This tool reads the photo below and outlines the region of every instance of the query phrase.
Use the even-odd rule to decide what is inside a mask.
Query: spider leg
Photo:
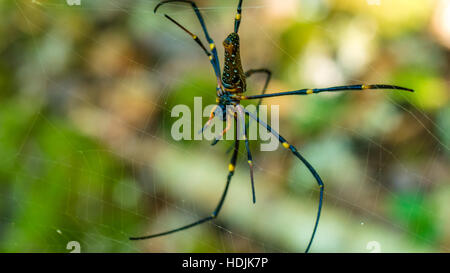
[[[218,106],[216,104],[216,107],[215,105],[211,111],[210,116],[208,120],[202,128],[198,133],[200,134],[209,127],[212,121],[215,116],[215,110],[216,110]]]
[[[235,17],[235,21],[234,30],[235,33],[238,33],[239,28],[241,19],[242,5],[242,0],[239,0],[238,6],[237,9],[237,13]]]
[[[166,235],[184,230],[185,230],[203,223],[214,219],[217,217],[222,207],[226,197],[233,174],[234,175],[236,163],[238,155],[239,145],[239,141],[237,138],[237,127],[236,129],[236,137],[235,141],[234,150],[229,166],[229,170],[226,183],[225,188],[219,201],[215,209],[211,214],[211,215],[206,217],[187,225],[174,229],[164,232],[146,236],[138,237],[130,237],[129,240],[141,240],[153,238]]]
[[[247,78],[256,73],[264,73],[266,74],[266,78],[264,86],[262,90],[261,95],[264,95],[267,89],[269,83],[271,79],[272,74],[270,70],[268,69],[263,68],[261,69],[251,69],[244,73]],[[261,97],[257,104],[257,111],[262,101],[262,99]]]
[[[212,146],[216,145],[226,132],[230,129],[232,124],[231,119],[234,116],[228,115],[227,114],[228,119],[227,117],[227,124],[226,128],[222,131],[220,135],[215,138],[211,144]]]
[[[240,105],[238,105],[237,108],[238,114],[240,121],[241,122],[239,122],[242,127],[243,131],[243,136],[244,138],[248,161],[249,166],[251,183],[252,191],[252,199],[253,203],[256,203],[255,193],[254,178],[253,164],[252,157],[249,145],[248,134],[248,126],[245,121],[245,119],[244,108]]]
[[[192,33],[184,27],[169,16],[165,14],[165,17],[174,23],[186,32],[195,40],[208,56],[213,67],[214,71],[216,75],[218,86],[218,92],[222,85],[220,79],[220,65],[217,52],[216,46],[214,41],[209,34],[205,23],[203,18],[197,6],[193,1],[185,0],[165,0],[167,1],[162,1],[155,6],[154,10],[155,14],[159,8],[163,5],[167,3],[176,2],[187,3],[191,5],[200,23],[203,30],[205,36],[209,44],[210,50],[211,48],[211,53],[208,52],[205,47],[201,42],[196,35]]]
[[[279,133],[272,129],[269,125],[262,121],[256,116],[244,109],[245,113],[251,118],[267,129],[270,133],[277,137],[279,141],[283,146],[285,148],[291,151],[293,155],[297,157],[308,169],[315,179],[318,185],[320,190],[319,197],[319,203],[318,210],[314,227],[311,237],[305,252],[308,252],[310,248],[316,233],[321,213],[322,205],[323,202],[324,184],[322,180],[318,174],[309,162],[299,153],[295,147],[287,142]]]
[[[266,79],[261,93],[259,94],[264,95],[268,87],[268,85],[271,79],[272,74],[270,70],[265,68],[260,68],[262,69],[251,69],[246,72],[245,73],[246,78],[247,78],[256,73],[265,73],[266,75]],[[259,109],[263,98],[260,98],[257,104],[256,109],[256,113],[259,114]],[[249,126],[251,121],[252,120],[249,120]]]
[[[276,93],[247,96],[239,96],[238,98],[241,100],[256,99],[260,99],[270,97],[274,97],[290,95],[307,95],[315,93],[328,92],[352,91],[366,90],[371,89],[386,89],[401,90],[405,91],[414,92],[414,90],[408,88],[392,85],[380,84],[370,85],[366,85],[357,85],[339,86],[326,88],[304,89],[292,91]]]
[[[191,36],[198,45],[202,48],[205,53],[210,59],[213,62],[213,57],[211,53],[209,52],[201,41],[196,34],[194,34],[187,29],[174,19],[168,15],[166,14],[164,14],[164,16],[179,27]],[[215,64],[213,63],[214,68],[215,66]]]

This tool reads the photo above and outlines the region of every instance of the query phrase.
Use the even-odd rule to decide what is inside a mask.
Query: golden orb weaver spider
[[[211,215],[189,224],[165,232],[139,237],[131,237],[130,240],[144,240],[169,234],[184,230],[214,219],[218,216],[226,197],[231,179],[234,173],[239,149],[239,140],[237,136],[237,130],[243,130],[244,139],[249,167],[252,190],[253,204],[256,200],[253,175],[253,163],[247,136],[248,127],[245,123],[245,116],[255,121],[265,128],[278,139],[280,143],[305,165],[316,181],[319,187],[319,202],[317,214],[313,230],[305,252],[309,251],[318,227],[322,207],[324,190],[324,183],[313,167],[298,151],[294,146],[290,144],[277,132],[257,116],[246,110],[240,105],[240,101],[258,99],[257,107],[259,107],[263,98],[292,95],[306,95],[324,92],[355,91],[373,89],[393,89],[413,92],[412,89],[392,85],[382,84],[367,85],[363,84],[356,85],[338,86],[326,88],[303,89],[291,91],[265,94],[271,77],[271,72],[267,69],[253,69],[243,72],[240,55],[240,45],[238,32],[241,20],[243,0],[239,0],[234,25],[234,32],[228,35],[223,44],[225,50],[223,74],[221,72],[216,46],[209,34],[203,18],[197,6],[193,1],[185,0],[167,0],[159,3],[154,9],[155,13],[164,3],[179,2],[190,4],[194,11],[199,21],[206,39],[208,41],[210,50],[207,49],[198,37],[165,13],[164,16],[192,37],[195,42],[201,47],[210,60],[217,79],[216,96],[217,104],[213,110],[208,121],[202,131],[208,126],[213,118],[221,111],[220,117],[223,121],[234,119],[236,136],[225,188],[215,209]],[[261,94],[248,96],[242,95],[246,90],[246,79],[255,73],[265,73],[267,77]],[[234,106],[236,112],[232,115],[225,111],[227,106]],[[238,129],[236,111],[241,119],[242,128]],[[218,142],[220,138],[216,138],[212,145]],[[221,133],[223,135],[229,126]]]

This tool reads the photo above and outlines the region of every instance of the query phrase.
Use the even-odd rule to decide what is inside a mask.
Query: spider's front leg
[[[209,119],[208,120],[202,128],[198,133],[198,134],[202,134],[204,131],[205,130],[209,127],[212,121],[215,116],[215,112],[218,107],[218,105],[216,105],[212,108]]]
[[[204,34],[209,44],[210,51],[206,48],[198,37],[198,35],[194,34],[171,17],[165,13],[164,15],[165,17],[184,31],[191,36],[194,41],[202,48],[204,52],[208,57],[211,63],[216,77],[217,83],[216,91],[218,94],[222,92],[223,87],[220,78],[221,71],[216,46],[214,41],[210,35],[208,31],[202,15],[201,14],[195,2],[187,0],[168,0],[164,1],[161,1],[154,9],[155,14],[159,8],[163,5],[168,3],[177,2],[185,3],[190,4],[193,9],[202,28]]]
[[[226,120],[227,125],[225,129],[217,136],[215,138],[211,144],[213,146],[217,144],[222,138],[229,129],[231,129],[232,123],[232,121],[234,117],[234,113],[231,113],[229,109],[225,109],[226,113],[224,115],[223,110],[219,105],[215,105],[211,111],[210,116],[208,120],[203,127],[198,133],[201,134],[208,128],[210,127],[213,119],[217,116],[221,117],[222,120]]]
[[[227,113],[226,117],[226,121],[227,125],[225,129],[217,136],[215,138],[211,144],[213,146],[217,144],[222,138],[229,129],[231,128],[233,115]]]

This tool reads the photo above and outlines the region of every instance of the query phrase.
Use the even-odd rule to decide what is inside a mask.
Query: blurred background
[[[16,0],[0,2],[0,252],[70,252],[74,243],[83,252],[301,252],[305,250],[313,228],[318,202],[318,187],[307,169],[285,150],[261,152],[257,141],[251,141],[254,159],[257,201],[253,206],[247,162],[241,158],[222,211],[217,220],[176,234],[140,242],[129,241],[128,236],[139,236],[168,230],[191,222],[211,213],[222,193],[227,173],[229,143],[224,141],[213,147],[206,141],[174,141],[171,136],[171,109],[180,103],[192,107],[195,95],[202,97],[204,105],[215,103],[215,78],[208,59],[190,37],[164,18],[163,13],[169,14],[203,39],[203,34],[191,8],[183,4],[166,5],[155,15],[153,10],[158,0],[80,0],[80,6],[70,0]],[[262,103],[280,105],[280,131],[311,162],[325,182],[324,208],[312,252],[450,252],[450,246],[450,86],[450,1],[367,0],[244,0],[241,29],[241,52],[244,69],[269,68],[274,73],[268,92],[348,84],[375,83],[395,84],[415,89],[416,93],[381,91],[274,98]],[[222,59],[222,41],[233,29],[237,1],[197,1]],[[264,77],[255,74],[248,82],[248,93],[253,94],[262,88]]]

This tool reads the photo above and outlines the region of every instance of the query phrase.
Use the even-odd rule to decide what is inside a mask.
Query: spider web
[[[9,181],[1,192],[4,204],[0,214],[1,251],[27,251],[66,252],[69,242],[78,242],[81,252],[184,252],[188,251],[221,252],[302,252],[309,240],[317,211],[319,189],[306,169],[286,151],[260,152],[257,143],[251,143],[254,156],[257,203],[252,205],[248,169],[242,144],[239,163],[223,208],[217,220],[173,235],[140,242],[129,241],[128,237],[149,234],[174,228],[201,218],[213,211],[223,189],[230,155],[225,153],[229,145],[222,143],[212,148],[207,141],[173,141],[170,132],[172,106],[179,104],[193,105],[193,96],[202,96],[204,105],[215,102],[214,75],[206,57],[186,35],[152,10],[159,1],[81,1],[81,6],[70,6],[63,1],[24,1],[14,0],[11,8],[26,42],[17,39],[18,49],[5,51],[26,60],[14,60],[24,66],[16,69],[14,76],[20,83],[16,95],[10,95],[1,114],[2,122],[19,131],[17,140],[8,144],[6,134],[1,137],[8,155],[2,161],[2,173]],[[412,97],[420,93],[388,95],[382,91],[368,94],[326,94],[319,96],[277,98],[263,103],[280,105],[280,133],[296,146],[321,175],[326,185],[323,212],[312,250],[319,252],[369,252],[373,241],[383,251],[407,252],[424,251],[449,251],[447,210],[444,205],[449,197],[448,158],[449,152],[448,103],[434,112]],[[277,6],[276,1],[246,0],[240,33],[244,68],[275,67],[273,80],[269,86],[269,92],[346,84],[390,82],[383,62],[370,59],[348,66],[342,61],[352,57],[343,51],[335,59],[326,44],[340,39],[341,27],[349,39],[357,39],[358,35],[382,32],[385,27],[363,19],[357,12],[349,15],[347,10],[331,1],[286,1],[285,6]],[[199,1],[198,5],[217,44],[232,28],[236,3],[217,1]],[[175,18],[199,35],[203,36],[191,9],[184,5],[174,4],[164,8]],[[308,39],[290,42],[289,31],[297,31]],[[251,90],[257,90],[262,85],[261,78],[249,79]],[[382,49],[370,48],[365,50],[394,51],[397,45],[392,42]],[[415,88],[400,77],[393,79],[405,86]],[[338,22],[335,26],[324,21],[327,16]],[[291,45],[299,45],[298,53]],[[369,36],[360,41],[375,39]]]

